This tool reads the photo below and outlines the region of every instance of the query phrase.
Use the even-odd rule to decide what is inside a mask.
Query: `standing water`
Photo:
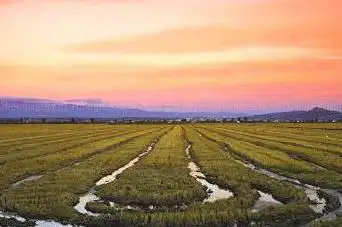
[[[26,219],[15,214],[7,212],[0,211],[0,218],[10,219],[14,219],[20,222],[26,222]]]
[[[272,206],[276,206],[283,205],[281,202],[275,199],[274,199],[272,195],[258,190],[257,192],[258,192],[260,196],[258,200],[255,203],[252,209],[252,212],[258,212]]]
[[[35,223],[35,227],[72,227],[72,225],[64,225],[60,223],[54,221],[42,220],[37,220],[34,222],[33,220],[33,223]],[[15,220],[24,224],[27,220],[24,218],[18,215],[6,212],[0,211],[0,218],[11,219],[15,219]]]
[[[333,211],[327,213],[312,222],[313,223],[320,220],[328,221],[335,220],[337,216],[337,214],[342,213],[342,193],[337,190],[331,189],[322,189],[322,188],[303,183],[296,179],[286,177],[262,168],[257,167],[250,163],[243,161],[235,160],[244,166],[260,173],[262,173],[272,178],[280,180],[289,182],[295,185],[295,186],[304,190],[308,198],[315,203],[309,206],[315,213],[323,214],[324,210],[326,206],[326,200],[319,197],[318,192],[320,190],[333,196],[338,198],[340,203],[340,207]]]
[[[226,199],[230,198],[234,196],[232,192],[228,190],[220,188],[218,185],[209,183],[206,179],[206,177],[202,172],[201,174],[200,169],[194,162],[190,162],[188,166],[190,170],[190,176],[194,177],[199,183],[207,188],[207,190],[208,198],[204,199],[203,203],[210,202],[214,202],[217,200]],[[187,145],[189,146],[186,149],[186,154],[189,159],[191,159],[190,151],[191,147],[191,145]]]

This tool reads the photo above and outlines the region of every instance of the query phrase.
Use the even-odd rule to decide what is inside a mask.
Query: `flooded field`
[[[82,125],[0,125],[1,134],[0,145],[0,226],[35,226],[39,227],[62,226],[342,226],[342,124],[263,124],[251,123],[241,124],[227,123],[225,124],[190,124]]]

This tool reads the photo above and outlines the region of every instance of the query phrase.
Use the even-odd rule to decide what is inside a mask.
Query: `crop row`
[[[286,133],[274,132],[269,130],[265,131],[250,132],[246,130],[234,130],[229,127],[220,128],[222,127],[216,127],[219,129],[225,130],[230,132],[239,134],[255,138],[264,139],[271,141],[279,142],[287,145],[291,145],[314,149],[325,152],[329,152],[342,157],[342,152],[341,147],[339,141],[335,140],[332,142],[327,140],[327,138],[318,137],[314,137],[309,140],[307,136],[299,135],[289,135]],[[342,144],[342,139],[341,142]]]
[[[306,147],[324,151],[328,151],[338,155],[342,155],[341,147],[342,139],[333,138],[325,133],[321,133],[317,135],[312,135],[308,136],[301,132],[294,134],[290,132],[286,131],[284,132],[277,130],[266,128],[262,131],[258,130],[251,131],[251,133],[248,129],[240,130],[234,130],[234,132],[239,133],[244,133],[247,135],[255,137],[263,137],[268,139],[277,141],[285,143],[290,145],[294,145]],[[224,127],[226,130],[230,128]]]
[[[4,142],[0,142],[1,146],[0,147],[0,154],[5,154],[9,152],[7,151],[16,151],[21,150],[26,148],[28,149],[36,147],[45,144],[49,141],[50,142],[68,138],[74,136],[83,136],[90,135],[94,134],[111,133],[112,131],[123,130],[127,129],[129,127],[117,126],[112,126],[105,128],[98,129],[94,127],[92,128],[87,128],[86,130],[82,130],[82,128],[77,128],[79,127],[75,126],[74,131],[63,133],[57,131],[52,134],[42,135],[42,131],[40,135],[40,136],[35,137],[31,138],[22,138],[18,135],[16,140]],[[35,129],[38,130],[38,128]]]
[[[223,127],[228,128],[235,131],[242,132],[249,132],[255,135],[264,135],[266,134],[274,136],[278,138],[284,137],[292,139],[296,139],[300,142],[304,141],[313,142],[330,145],[339,145],[342,141],[342,129],[341,132],[334,130],[314,130],[307,127],[308,124],[299,125],[303,127],[291,127],[286,124],[247,124],[249,125],[241,124],[218,124],[214,127]]]
[[[0,155],[0,165],[6,163],[19,160],[33,158],[46,155],[50,153],[60,152],[63,151],[92,142],[94,142],[108,138],[109,138],[116,134],[125,133],[126,130],[121,129],[117,130],[112,129],[111,131],[104,132],[98,133],[92,134],[94,133],[89,133],[85,135],[72,135],[58,139],[48,139],[43,142],[35,144],[22,144],[7,150],[6,154]]]
[[[106,130],[108,127],[108,125],[77,125],[73,124],[53,125],[54,124],[32,125],[28,124],[26,125],[0,125],[0,144],[3,144],[15,142],[26,142],[34,139],[44,138],[48,138],[57,134],[63,135],[62,134],[68,135],[66,134],[72,134],[76,132],[89,131]],[[118,127],[125,127],[123,124]]]

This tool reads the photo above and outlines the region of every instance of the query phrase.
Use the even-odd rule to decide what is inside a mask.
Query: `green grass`
[[[303,182],[327,188],[342,189],[342,124],[301,124],[261,123],[238,124],[223,124],[163,125],[154,124],[116,125],[0,125],[0,208],[15,212],[29,219],[34,218],[50,219],[87,226],[180,226],[235,226],[246,226],[253,222],[258,226],[298,226],[308,223],[318,216],[309,207],[309,202],[303,190],[288,182],[274,179],[245,167],[235,160],[244,159],[261,167],[285,176],[298,179]],[[123,166],[146,150],[147,146],[158,137],[159,139],[152,152],[142,158],[137,164],[123,172],[116,180],[109,184],[95,187],[96,193],[103,200],[87,204],[87,209],[104,215],[94,217],[78,214],[73,208],[79,200],[98,180]],[[188,164],[191,160],[184,154],[188,143],[192,145],[190,152],[192,160],[199,166],[209,182],[234,192],[234,197],[212,203],[201,203],[207,196],[204,187],[189,175]],[[269,193],[285,205],[265,209],[257,213],[252,213],[251,209],[259,196],[257,190]],[[144,209],[134,211],[121,211],[109,206],[109,201],[113,201],[120,207],[127,205],[136,205]],[[26,182],[14,188],[10,184],[37,174],[44,176],[36,181]],[[16,221],[0,218],[0,225],[29,226],[32,222],[22,224]],[[341,226],[341,217],[334,221],[318,223],[314,226]],[[329,210],[337,206],[336,198],[324,196],[329,200]],[[156,210],[147,210],[150,205],[157,206]]]

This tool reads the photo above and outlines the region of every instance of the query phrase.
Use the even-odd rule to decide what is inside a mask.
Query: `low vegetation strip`
[[[253,123],[249,123],[248,125],[240,124],[215,124],[214,128],[223,128],[228,130],[232,130],[235,132],[240,132],[251,133],[254,135],[268,135],[276,137],[281,137],[294,139],[298,139],[299,141],[303,141],[312,142],[329,145],[334,145],[339,146],[342,141],[342,134],[335,131],[322,130],[318,131],[313,130],[309,127],[305,127],[309,124],[302,124],[303,128],[283,127],[284,124],[271,123],[267,124]],[[335,123],[335,127],[337,126]]]
[[[305,140],[306,141],[313,141],[318,142],[323,144],[326,143],[334,144],[338,145],[338,142],[341,141],[342,137],[342,131],[332,130],[313,130],[312,128],[308,128],[302,127],[303,128],[275,127],[270,126],[266,127],[263,127],[264,131],[267,132],[271,133],[275,135],[277,134],[279,135],[281,134],[286,135],[293,138],[297,138],[298,137]],[[259,128],[255,128],[250,132],[255,132],[255,130]]]
[[[140,133],[136,133],[135,139],[128,139],[133,137],[131,135],[119,139],[126,142],[118,146],[107,149],[85,160],[78,165],[75,165],[53,172],[47,174],[35,182],[27,182],[17,188],[4,192],[1,197],[1,206],[5,209],[18,212],[24,216],[33,217],[52,218],[57,220],[62,219],[69,219],[77,215],[76,211],[72,208],[78,203],[79,196],[86,193],[99,179],[115,170],[136,156],[144,151],[147,145],[166,130],[159,127],[158,130],[147,130]],[[116,142],[113,139],[112,143]]]
[[[342,157],[342,148],[340,144],[330,143],[326,141],[326,137],[324,143],[321,139],[321,137],[316,137],[312,140],[308,140],[305,136],[298,135],[294,136],[290,136],[284,133],[278,133],[276,134],[269,131],[257,132],[250,132],[235,130],[228,128],[215,127],[215,129],[229,133],[238,134],[238,135],[250,137],[256,139],[261,139],[273,142],[277,142],[281,143],[285,145],[291,145],[301,147],[318,150],[325,152],[329,152],[335,155]],[[342,139],[341,142],[342,144]]]
[[[1,147],[7,145],[25,143],[29,143],[33,141],[43,141],[46,139],[54,138],[55,137],[71,135],[77,133],[87,132],[94,131],[104,131],[109,130],[114,127],[114,128],[118,127],[123,128],[123,127],[127,128],[130,126],[121,125],[109,127],[106,125],[71,125],[73,124],[67,125],[57,125],[59,124],[53,125],[46,124],[40,125],[31,125],[0,125],[0,135],[2,131],[6,135],[11,135],[10,137],[6,136],[1,136],[0,141]]]
[[[102,198],[113,201],[120,204],[135,204],[148,207],[151,205],[156,206],[170,206],[186,204],[190,204],[196,201],[202,201],[206,196],[205,190],[189,175],[189,171],[187,167],[188,161],[185,155],[186,142],[184,138],[183,130],[177,125],[173,130],[162,138],[156,145],[154,151],[135,166],[129,169],[125,172],[114,182],[101,187],[97,194]]]
[[[299,123],[284,124],[280,124],[278,123],[276,124],[277,128],[294,129],[301,130],[307,132],[308,134],[315,133],[316,133],[316,130],[321,131],[330,131],[335,132],[333,131],[338,131],[342,130],[342,124],[330,123],[323,123],[325,124],[320,123],[302,124],[303,123],[297,124]]]
[[[53,135],[48,136],[37,139],[32,139],[25,141],[13,141],[12,143],[8,144],[1,144],[0,149],[0,154],[3,155],[11,153],[16,153],[22,151],[27,151],[28,149],[32,149],[50,143],[58,143],[72,138],[76,139],[77,138],[82,138],[87,136],[102,135],[108,134],[125,129],[124,127],[111,127],[104,130],[92,130],[82,131],[80,132],[76,130],[74,132],[70,133],[61,134],[57,133]]]
[[[63,125],[63,127],[60,126],[62,125],[48,125],[50,124],[42,125],[20,124],[12,124],[8,125],[4,124],[1,124],[0,127],[1,128],[0,133],[1,138],[0,140],[1,142],[6,141],[15,141],[25,139],[30,139],[30,138],[50,136],[57,132],[62,133],[69,133],[74,131],[73,128],[75,128],[68,125]]]
[[[18,148],[14,150],[8,152],[8,154],[0,156],[0,165],[11,162],[19,161],[19,160],[35,158],[53,153],[61,152],[75,148],[86,144],[95,142],[113,137],[113,135],[118,136],[122,134],[125,134],[124,130],[115,130],[103,133],[93,134],[89,134],[84,136],[70,135],[69,137],[57,140],[50,141],[48,140],[38,145],[31,146],[25,145],[18,146]]]
[[[307,127],[310,125],[308,124],[302,124],[301,126],[297,127],[272,127],[272,125],[268,126],[265,127],[265,132],[273,133],[274,135],[277,134],[281,134],[286,135],[293,138],[299,138],[304,140],[305,141],[312,141],[324,144],[333,144],[338,146],[342,141],[342,131],[336,131],[337,127],[341,124],[332,124],[331,127],[335,127],[336,128],[326,129],[322,129],[316,130],[311,127]]]

